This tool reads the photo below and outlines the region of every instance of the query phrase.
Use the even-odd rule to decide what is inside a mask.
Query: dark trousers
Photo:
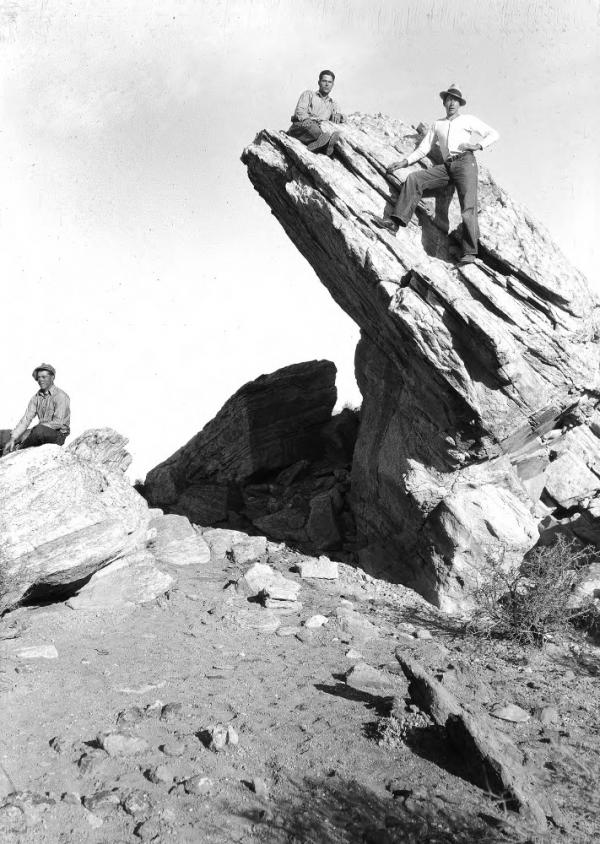
[[[329,155],[332,151],[339,138],[339,133],[330,131],[322,131],[318,121],[308,119],[303,121],[293,123],[287,133],[290,136],[296,138],[306,145],[309,150],[315,152],[326,148]]]
[[[472,152],[467,152],[458,159],[446,164],[435,165],[429,169],[410,174],[401,189],[393,212],[390,216],[407,226],[425,190],[434,190],[446,187],[449,183],[455,184],[461,209],[463,226],[462,241],[464,254],[477,255],[479,232],[477,210],[478,169],[476,159]]]
[[[64,444],[67,434],[66,434],[42,424],[38,424],[31,429],[28,435],[20,445],[20,449],[39,446],[43,444],[50,443],[57,444],[61,446]]]

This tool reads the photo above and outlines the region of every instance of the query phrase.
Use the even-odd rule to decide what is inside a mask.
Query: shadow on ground
[[[410,796],[402,798],[380,795],[360,784],[334,775],[326,778],[306,779],[299,783],[289,782],[284,789],[285,796],[271,802],[263,809],[257,809],[245,816],[256,823],[254,830],[257,840],[279,844],[352,844],[360,842],[368,844],[490,844],[501,842],[524,842],[528,839],[506,825],[502,818],[473,808],[472,812],[434,796]]]

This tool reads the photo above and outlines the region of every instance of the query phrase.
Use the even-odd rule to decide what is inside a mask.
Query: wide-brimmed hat
[[[450,95],[458,99],[462,106],[466,105],[466,101],[463,97],[461,90],[453,83],[448,89],[440,92],[440,96],[443,102],[446,97]]]
[[[51,365],[46,363],[42,363],[33,370],[32,377],[37,381],[38,372],[44,370],[50,372],[54,377],[56,374],[56,369]]]

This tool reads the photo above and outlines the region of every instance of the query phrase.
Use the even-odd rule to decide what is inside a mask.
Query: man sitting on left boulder
[[[6,454],[18,449],[33,447],[48,443],[63,445],[70,431],[70,400],[68,395],[54,384],[56,372],[51,364],[41,363],[32,373],[40,388],[29,402],[25,413],[12,432],[3,453]],[[28,430],[29,426],[37,415],[38,424]]]

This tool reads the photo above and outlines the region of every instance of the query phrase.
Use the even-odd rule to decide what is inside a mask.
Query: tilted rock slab
[[[483,710],[473,707],[469,710],[450,692],[446,689],[416,660],[397,649],[396,656],[409,683],[409,693],[413,701],[424,711],[428,713],[437,725],[444,728],[449,740],[460,754],[468,767],[470,777],[475,784],[501,798],[508,808],[523,813],[539,832],[547,829],[546,817],[553,812],[544,805],[543,794],[537,792],[534,772],[526,767],[523,754],[509,738],[494,728],[488,716]]]
[[[33,591],[40,597],[48,593],[73,592],[76,585],[110,563],[145,549],[150,515],[146,502],[131,486],[120,470],[80,455],[79,451],[52,445],[46,445],[13,453],[0,460],[0,612],[9,609]]]
[[[285,367],[242,386],[225,404],[214,418],[184,446],[148,473],[144,487],[145,496],[151,505],[188,516],[194,523],[205,525],[215,524],[226,520],[229,512],[241,506],[242,496],[240,484],[253,476],[285,467],[310,455],[320,444],[319,435],[322,428],[330,419],[337,396],[335,384],[336,365],[328,361],[311,361]]]
[[[500,187],[484,167],[480,167],[480,262],[458,268],[449,257],[460,215],[456,198],[426,198],[413,221],[395,236],[373,225],[372,218],[390,211],[398,183],[385,177],[385,167],[414,149],[419,137],[412,127],[390,118],[352,115],[336,160],[310,153],[302,144],[279,131],[262,131],[242,155],[252,183],[335,300],[363,330],[356,357],[356,372],[363,399],[359,436],[354,455],[352,493],[362,563],[416,589],[433,602],[449,611],[467,607],[482,566],[495,560],[506,565],[520,561],[538,539],[538,522],[565,501],[586,517],[582,524],[590,534],[591,504],[600,490],[598,414],[594,409],[600,393],[598,303],[583,276],[570,266],[543,228]],[[549,476],[558,441],[571,425],[583,429],[585,444],[567,446],[560,474],[577,475],[566,487]]]

